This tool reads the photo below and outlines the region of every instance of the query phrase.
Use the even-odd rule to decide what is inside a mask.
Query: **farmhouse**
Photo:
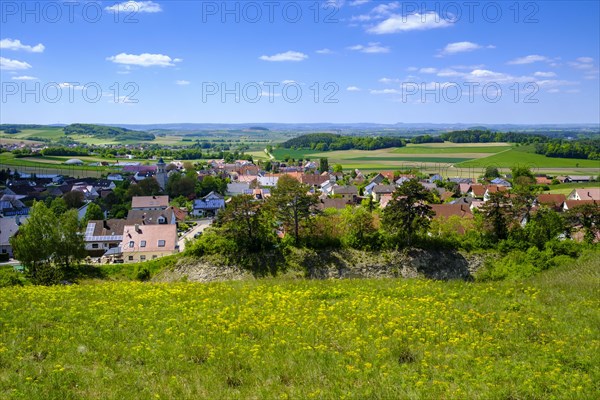
[[[28,217],[24,216],[17,216],[11,217],[0,218],[0,254],[8,254],[12,259],[13,255],[12,247],[10,243],[10,239],[18,232],[20,226],[26,221]]]

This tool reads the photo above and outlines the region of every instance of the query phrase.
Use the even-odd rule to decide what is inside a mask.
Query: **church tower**
[[[156,179],[158,182],[162,190],[164,190],[166,186],[167,180],[166,165],[162,157],[158,160],[157,167]]]

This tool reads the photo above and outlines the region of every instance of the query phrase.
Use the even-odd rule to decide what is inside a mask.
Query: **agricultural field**
[[[600,381],[600,361],[593,355],[600,351],[600,315],[598,258],[590,257],[574,266],[563,266],[524,281],[507,281],[488,283],[446,282],[422,280],[340,280],[318,281],[269,279],[207,284],[187,283],[170,284],[119,282],[50,287],[29,286],[0,289],[0,397],[4,399],[121,399],[160,398],[164,399],[309,398],[327,399],[466,398],[552,398],[595,399]]]
[[[594,160],[588,160],[545,157],[534,153],[532,146],[522,146],[518,147],[507,143],[474,143],[466,144],[445,142],[447,143],[410,144],[405,147],[367,151],[363,150],[353,150],[322,152],[310,150],[275,149],[272,154],[280,161],[286,156],[293,158],[309,158],[313,160],[323,157],[328,157],[330,165],[339,163],[347,170],[358,168],[365,171],[387,169],[417,168],[427,172],[438,172],[449,173],[454,176],[476,176],[481,175],[486,166],[495,166],[506,173],[514,165],[525,165],[530,167],[536,172],[544,172],[556,175],[575,174],[588,174],[597,175],[600,171],[600,161]]]

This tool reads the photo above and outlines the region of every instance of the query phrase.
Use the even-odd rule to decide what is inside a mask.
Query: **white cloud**
[[[184,86],[190,85],[191,83],[190,81],[184,80],[178,80],[174,83],[177,85]]]
[[[418,71],[421,73],[429,74],[433,74],[437,73],[438,70],[436,68],[428,67],[426,68],[422,68]]]
[[[561,92],[560,89],[551,89],[547,90],[547,93],[559,93]]]
[[[259,57],[260,60],[272,62],[283,62],[290,61],[297,62],[302,61],[308,58],[308,55],[300,52],[292,51],[288,51],[283,53],[279,53],[271,56],[263,55]]]
[[[394,14],[378,24],[367,29],[367,33],[380,34],[389,34],[408,31],[419,30],[424,30],[449,27],[453,24],[447,20],[442,18],[435,12],[430,12],[422,14],[417,13],[408,15],[402,15]]]
[[[370,2],[372,0],[354,0],[349,3],[350,6],[360,6]]]
[[[528,56],[517,58],[508,62],[508,64],[515,65],[531,64],[532,63],[544,61],[549,61],[548,57],[543,56],[539,55],[528,55]]]
[[[535,77],[548,78],[555,77],[556,75],[556,73],[552,72],[536,72],[533,74]]]
[[[355,86],[350,86],[346,88],[347,91],[352,92],[356,92],[361,91],[361,89]]]
[[[105,10],[113,12],[134,13],[157,13],[162,11],[161,5],[152,1],[127,1],[125,2],[108,7],[105,8]]]
[[[0,69],[12,71],[13,70],[25,70],[31,68],[32,68],[32,66],[26,62],[0,57]]]
[[[385,84],[399,83],[400,81],[400,79],[394,78],[388,78],[384,77],[384,78],[379,79],[379,82]]]
[[[26,81],[38,80],[38,78],[37,77],[27,76],[19,76],[15,77],[12,77],[13,80]]]
[[[381,46],[379,42],[370,42],[367,46],[361,45],[357,45],[349,47],[347,48],[354,51],[359,51],[365,53],[375,54],[380,53],[389,53],[390,51],[389,47]]]
[[[316,50],[316,53],[319,54],[332,54],[333,52],[333,51],[327,48],[323,48],[325,49]]]
[[[448,43],[440,53],[440,55],[450,55],[459,53],[468,52],[484,48],[482,45],[476,43],[465,41],[461,42]],[[489,45],[484,47],[486,48],[496,48],[492,45]]]
[[[384,89],[380,90],[370,90],[370,94],[376,94],[374,95],[385,94],[398,94],[402,93],[398,90],[396,89]]]
[[[590,57],[580,57],[576,59],[576,60],[581,63],[593,63],[594,59]]]
[[[153,54],[145,53],[138,55],[122,53],[115,56],[108,57],[107,60],[117,64],[133,66],[150,67],[155,66],[166,67],[175,66],[175,63],[184,61],[180,59],[172,59],[169,56],[160,54]]]
[[[19,51],[20,50],[36,53],[41,53],[45,50],[45,46],[41,43],[34,46],[26,45],[22,44],[20,40],[15,40],[9,38],[0,40],[0,49]]]

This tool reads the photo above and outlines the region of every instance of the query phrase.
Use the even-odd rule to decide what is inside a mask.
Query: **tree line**
[[[546,143],[538,143],[535,147],[535,152],[550,157],[568,158],[600,160],[600,138],[596,139],[581,139],[569,141],[560,139],[554,139]]]
[[[402,138],[396,137],[384,137],[376,136],[362,137],[344,136],[336,134],[324,133],[317,133],[304,135],[289,140],[279,145],[283,148],[310,149],[320,151],[348,150],[352,149],[363,150],[372,150],[395,147],[402,147],[407,144]]]

